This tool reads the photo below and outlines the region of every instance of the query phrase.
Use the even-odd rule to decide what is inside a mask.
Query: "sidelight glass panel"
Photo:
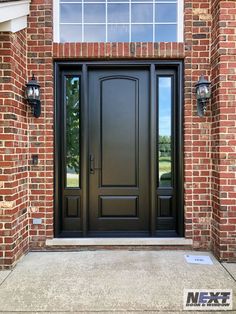
[[[172,107],[172,98],[171,94],[172,86],[171,81],[172,83],[171,77],[158,77],[158,128],[157,132],[158,136],[158,152],[157,150],[158,162],[159,178],[158,187],[168,187],[172,186],[172,144],[171,146],[172,140],[172,129],[171,125]]]
[[[80,81],[79,77],[72,76],[70,77],[66,77],[65,87],[66,89],[65,94],[66,108],[65,106],[66,114],[65,112],[66,126],[66,141],[65,145],[66,173],[66,187],[80,187]]]

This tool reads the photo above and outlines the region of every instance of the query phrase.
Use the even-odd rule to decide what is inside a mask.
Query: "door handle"
[[[90,163],[89,167],[90,169],[90,174],[94,174],[94,155],[92,154],[90,154],[90,159],[89,157]]]

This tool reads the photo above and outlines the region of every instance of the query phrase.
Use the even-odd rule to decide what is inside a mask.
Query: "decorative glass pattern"
[[[178,40],[178,0],[60,0],[59,28],[60,38],[60,42],[133,42],[137,41],[142,42],[157,42],[161,41],[170,42],[174,42]]]

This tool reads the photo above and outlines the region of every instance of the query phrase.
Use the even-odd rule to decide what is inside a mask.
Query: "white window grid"
[[[145,1],[134,1],[130,0],[122,1],[107,1],[109,0],[101,1],[93,1],[89,2],[85,0],[71,1],[66,1],[54,0],[54,35],[54,42],[60,42],[60,25],[81,25],[82,29],[82,42],[84,42],[84,25],[105,25],[106,33],[105,40],[108,41],[108,25],[128,25],[129,29],[129,42],[131,42],[131,25],[152,25],[153,29],[153,42],[155,42],[155,25],[177,25],[177,42],[183,42],[183,0],[177,0],[163,1],[159,0]],[[60,4],[82,4],[82,16],[81,23],[60,23]],[[155,4],[177,4],[177,22],[155,22]],[[105,4],[105,23],[98,22],[92,23],[84,23],[84,4]],[[131,22],[132,4],[152,4],[153,8],[153,18],[152,22]],[[121,22],[108,22],[108,4],[126,4],[129,3],[129,20],[127,23]]]

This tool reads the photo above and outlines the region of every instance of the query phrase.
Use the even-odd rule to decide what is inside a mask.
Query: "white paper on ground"
[[[189,263],[198,264],[213,265],[213,263],[210,257],[208,256],[188,255],[184,255],[187,262]]]

